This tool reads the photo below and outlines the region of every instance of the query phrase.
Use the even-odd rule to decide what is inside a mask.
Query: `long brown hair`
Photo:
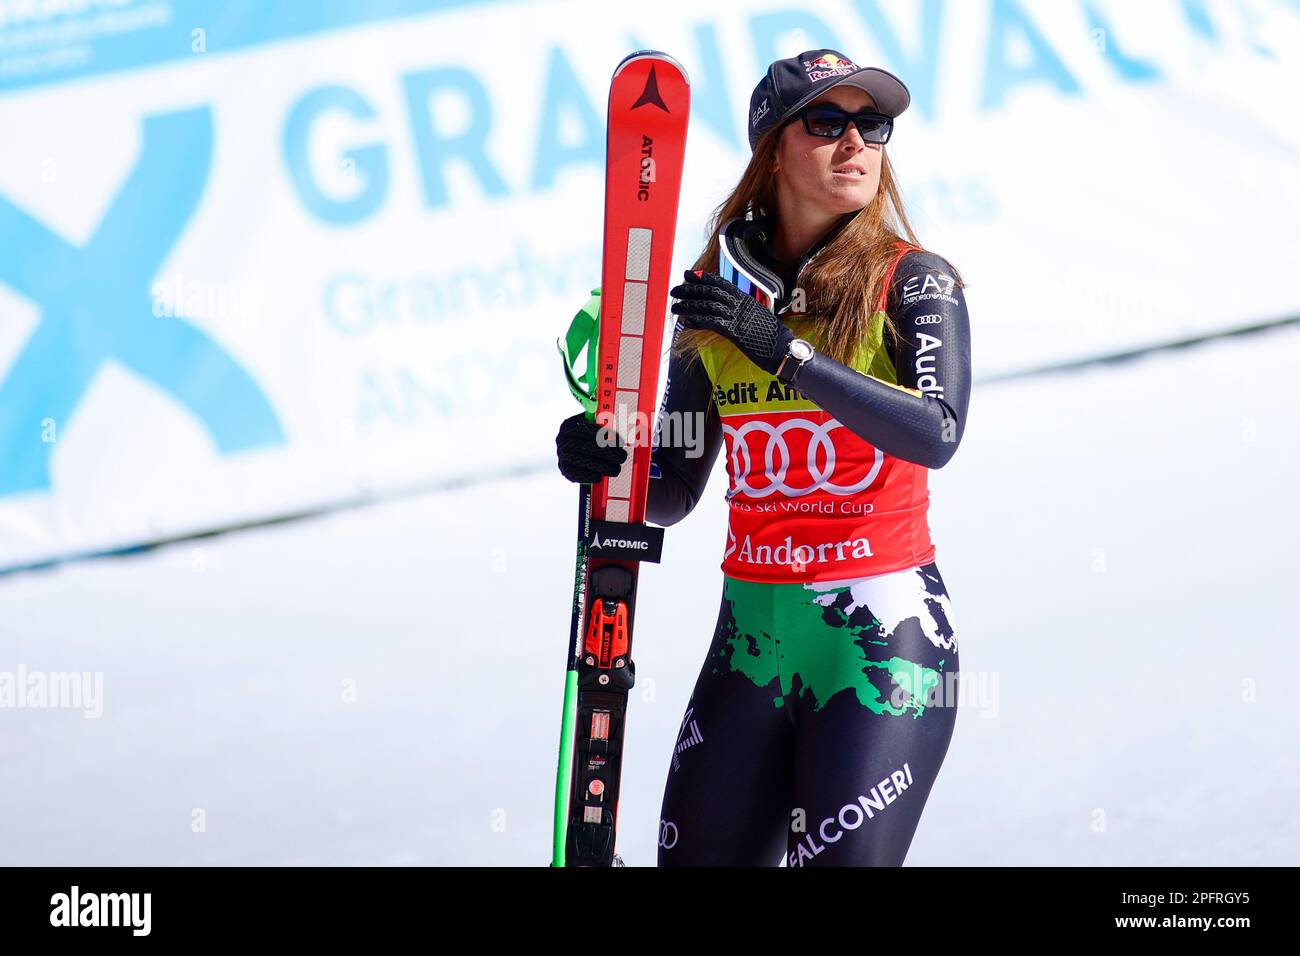
[[[799,278],[808,316],[822,328],[820,350],[848,365],[868,331],[870,318],[882,296],[887,276],[897,256],[899,240],[919,248],[920,244],[907,217],[886,150],[882,146],[880,181],[875,198],[863,209],[847,214],[843,228],[807,265]],[[775,214],[776,174],[770,170],[783,128],[779,126],[765,133],[756,145],[748,165],[732,192],[714,211],[709,221],[709,239],[692,269],[717,273],[720,247],[719,234],[723,225],[752,209],[756,217]],[[676,336],[673,351],[694,358],[704,346],[727,342],[722,336],[706,330],[688,329]],[[891,318],[886,320],[886,334],[897,340],[898,333]],[[953,275],[959,287],[963,284],[959,275]]]

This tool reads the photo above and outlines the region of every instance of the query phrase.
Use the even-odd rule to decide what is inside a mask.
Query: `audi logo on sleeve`
[[[661,819],[659,829],[659,838],[658,843],[659,847],[666,849],[671,849],[676,846],[679,837],[677,825],[670,821],[666,821]]]

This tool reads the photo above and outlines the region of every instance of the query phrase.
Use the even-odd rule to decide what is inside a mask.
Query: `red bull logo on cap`
[[[859,68],[848,59],[842,58],[832,53],[826,53],[804,63],[810,81],[818,81],[829,77],[849,75]]]

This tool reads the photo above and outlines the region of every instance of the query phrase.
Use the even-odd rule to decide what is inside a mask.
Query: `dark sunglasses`
[[[850,121],[854,124],[865,143],[883,144],[888,142],[893,129],[893,119],[877,112],[866,110],[855,113],[849,113],[837,107],[819,104],[807,107],[786,122],[801,118],[805,129],[810,135],[831,139],[838,139],[844,134]]]

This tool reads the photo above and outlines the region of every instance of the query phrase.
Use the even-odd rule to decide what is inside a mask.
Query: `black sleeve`
[[[647,507],[647,519],[664,527],[681,520],[693,509],[703,492],[722,443],[722,434],[719,416],[712,399],[712,386],[702,363],[696,358],[688,359],[674,355],[670,359],[668,377],[655,428]]]
[[[956,284],[951,266],[942,258],[929,252],[912,252],[899,263],[891,290],[890,313],[904,342],[895,355],[900,389],[854,370],[828,356],[818,353],[796,374],[794,387],[849,429],[887,454],[934,469],[943,467],[955,453],[965,427],[969,401],[971,372],[969,320],[963,292]]]

